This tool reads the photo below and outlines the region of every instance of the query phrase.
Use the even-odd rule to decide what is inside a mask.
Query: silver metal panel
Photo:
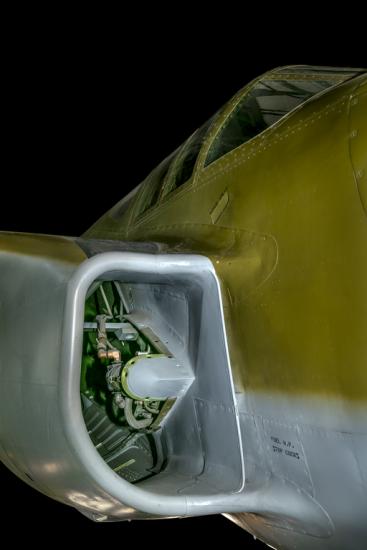
[[[218,290],[215,278],[206,276],[205,285],[198,287],[193,278],[188,285],[177,279],[173,284],[125,285],[125,290],[130,297],[130,305],[135,311],[128,317],[141,331],[150,327],[160,340],[168,345],[175,358],[183,365],[190,366],[195,375],[195,379],[176,407],[175,413],[168,416],[164,424],[164,439],[170,459],[167,468],[172,475],[179,474],[183,476],[180,486],[176,482],[168,486],[166,474],[145,482],[143,486],[156,487],[162,492],[162,477],[167,491],[193,494],[240,491],[243,487],[242,449],[238,448],[238,427],[232,383],[227,368],[226,344],[222,321],[218,308]]]
[[[244,446],[246,470],[246,489],[255,486],[265,487],[275,478],[292,485],[299,494],[305,493],[316,502],[325,513],[325,526],[329,521],[329,534],[314,529],[299,508],[291,521],[280,513],[240,514],[229,518],[275,547],[294,547],[302,549],[342,549],[347,548],[364,550],[367,538],[367,479],[365,475],[367,444],[367,407],[362,403],[347,406],[342,399],[327,399],[313,395],[301,396],[281,394],[248,393],[237,396]],[[292,512],[289,500],[288,515]]]
[[[225,502],[232,497],[226,493],[210,496],[201,493],[193,495],[190,500],[178,492],[188,484],[190,478],[181,479],[182,486],[177,486],[177,478],[169,480],[165,486],[159,475],[147,481],[134,486],[121,479],[108,467],[95,450],[86,431],[81,412],[78,384],[82,346],[82,338],[80,327],[83,323],[85,293],[94,280],[100,278],[130,283],[132,310],[140,311],[134,285],[140,284],[140,291],[144,296],[145,311],[140,314],[147,315],[153,311],[152,305],[147,300],[149,294],[157,296],[157,291],[149,292],[149,285],[162,285],[161,292],[164,286],[186,289],[187,296],[191,291],[197,311],[192,312],[193,318],[199,314],[200,324],[199,342],[202,341],[202,350],[195,350],[195,345],[190,339],[189,353],[197,357],[195,363],[200,370],[208,344],[208,338],[212,324],[219,321],[222,333],[212,332],[210,339],[224,344],[224,361],[221,354],[220,363],[216,366],[215,354],[209,355],[203,362],[212,363],[214,374],[216,368],[221,373],[223,393],[232,405],[229,420],[234,421],[236,441],[231,441],[233,453],[231,461],[237,456],[237,468],[241,479],[243,464],[239,428],[223,324],[219,286],[212,264],[208,259],[197,256],[154,256],[130,253],[107,253],[93,257],[82,265],[71,280],[68,289],[64,325],[64,340],[60,395],[61,406],[69,442],[93,479],[99,482],[105,491],[121,502],[144,512],[166,515],[185,515],[193,513],[213,513],[226,506]],[[153,310],[156,325],[149,325],[164,343],[164,325],[170,335],[169,348],[180,361],[178,345],[175,350],[173,334],[178,334],[174,327],[174,320],[169,324],[157,307]],[[200,383],[206,387],[201,390],[209,397],[218,396],[218,384],[210,380]],[[181,356],[187,352],[181,341]],[[191,513],[191,500],[196,502]],[[165,430],[169,434],[169,418]],[[232,489],[241,490],[241,483]],[[158,319],[164,319],[166,323],[160,323]],[[178,412],[171,416],[178,417]]]
[[[101,514],[110,518],[141,517],[141,513],[166,516],[208,513],[227,510],[232,491],[240,490],[244,479],[241,439],[225,336],[219,284],[210,260],[199,256],[138,254],[123,252],[99,254],[78,267],[52,259],[4,252],[0,257],[2,328],[0,332],[1,380],[0,390],[1,458],[25,481],[54,498],[93,514]],[[166,484],[157,475],[147,484],[132,485],[119,477],[98,454],[89,436],[83,419],[79,392],[85,297],[90,285],[98,278],[121,280],[135,291],[139,285],[144,303],[150,303],[149,310],[155,314],[151,328],[178,359],[204,375],[196,376],[195,388],[186,393],[190,401],[181,400],[164,427],[167,448],[171,450]],[[230,428],[224,436],[231,449],[229,466],[234,468],[233,480],[224,477],[222,486],[227,490],[213,496],[213,476],[208,475],[217,458],[211,450],[203,460],[201,438],[195,434],[208,420],[196,421],[194,401],[198,397],[216,403],[226,402]],[[174,433],[176,420],[183,411],[184,423],[195,417],[191,427],[188,423],[177,434],[195,447],[194,458],[184,477],[178,470],[186,455],[179,457],[180,446]],[[192,484],[201,472],[205,480],[190,498],[179,491]],[[147,309],[138,311],[137,291],[135,309],[137,316],[149,317]],[[207,373],[220,378],[220,383],[210,380]],[[237,496],[232,506],[242,509]],[[177,312],[171,311],[174,303]]]
[[[276,529],[283,545],[295,544],[300,548],[308,548],[307,534],[313,537],[315,548],[333,548],[333,534],[338,528],[338,540],[347,543],[349,530],[343,523],[344,518],[354,524],[347,509],[358,510],[360,525],[366,510],[365,440],[356,435],[356,425],[365,437],[365,408],[346,412],[341,404],[319,404],[299,399],[293,403],[281,396],[239,395],[235,398],[230,369],[219,283],[210,260],[198,256],[141,254],[118,252],[99,254],[76,268],[55,260],[5,253],[0,255],[1,314],[0,349],[0,435],[2,460],[25,481],[53,498],[76,507],[88,516],[98,520],[144,517],[198,515],[222,512],[239,514],[249,529],[261,534],[269,541]],[[87,431],[82,413],[79,390],[85,295],[95,279],[121,280],[131,306],[131,321],[140,329],[152,330],[177,360],[192,370],[196,379],[163,424],[162,438],[169,457],[167,470],[134,486],[123,479],[99,456]],[[331,488],[336,479],[340,485],[339,495],[349,492],[346,501],[339,502]],[[350,547],[359,548],[364,535],[363,531]],[[347,463],[349,472],[345,479],[337,479]],[[246,458],[246,484],[244,488],[243,451]],[[275,454],[273,446],[281,448],[283,453]],[[111,429],[111,438],[118,438],[119,434]],[[285,449],[300,457],[285,454]],[[319,420],[325,424],[316,429]],[[323,483],[328,474],[329,482]]]
[[[147,357],[141,356],[136,359],[132,368],[130,368],[127,380],[127,384],[131,392],[136,395],[144,397],[149,396],[152,398],[165,399],[183,394],[187,391],[194,379],[193,373],[184,365],[179,364],[176,359],[172,357]]]

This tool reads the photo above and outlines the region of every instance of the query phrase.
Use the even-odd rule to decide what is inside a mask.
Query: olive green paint
[[[85,254],[72,238],[49,235],[42,235],[22,233],[0,232],[0,250],[4,252],[10,252],[16,254],[26,254],[32,256],[42,257],[77,265],[86,259]]]
[[[367,164],[367,78],[365,74],[337,86],[312,99],[259,135],[205,167],[205,156],[219,128],[247,87],[231,100],[218,117],[199,156],[191,179],[141,216],[138,207],[143,202],[149,180],[139,189],[128,212],[119,220],[108,213],[85,234],[90,237],[164,242],[172,250],[207,254],[211,258],[221,281],[233,372],[238,389],[320,395],[367,401]]]

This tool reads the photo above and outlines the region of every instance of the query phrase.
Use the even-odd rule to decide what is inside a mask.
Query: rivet
[[[355,138],[358,134],[358,130],[353,130],[350,135],[351,138]]]
[[[351,106],[354,106],[358,104],[358,98],[353,98],[351,102]]]

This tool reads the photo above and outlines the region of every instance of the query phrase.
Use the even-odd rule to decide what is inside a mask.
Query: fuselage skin
[[[210,258],[220,279],[231,363],[238,401],[245,456],[246,485],[265,483],[273,477],[285,480],[313,498],[329,518],[329,533],[319,535],[306,525],[294,525],[285,518],[266,518],[252,514],[239,514],[231,518],[275,548],[364,548],[367,539],[367,216],[367,79],[365,73],[314,98],[261,134],[205,167],[205,159],[212,140],[233,108],[234,100],[228,103],[213,126],[201,150],[191,179],[143,214],[138,211],[149,188],[149,177],[139,188],[124,214],[119,216],[119,204],[101,218],[84,236],[88,238],[161,242],[171,251],[203,254]]]

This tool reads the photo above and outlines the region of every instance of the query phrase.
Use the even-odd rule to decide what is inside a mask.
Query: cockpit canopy
[[[191,181],[198,166],[198,160],[201,156],[200,167],[204,169],[231,151],[241,146],[265,131],[308,101],[329,89],[364,72],[364,69],[353,69],[334,67],[290,66],[275,69],[256,79],[242,89],[221,109],[210,119],[197,130],[173,153],[162,162],[148,177],[144,182],[139,207],[136,214],[140,216],[155,205],[164,200],[184,184]]]

